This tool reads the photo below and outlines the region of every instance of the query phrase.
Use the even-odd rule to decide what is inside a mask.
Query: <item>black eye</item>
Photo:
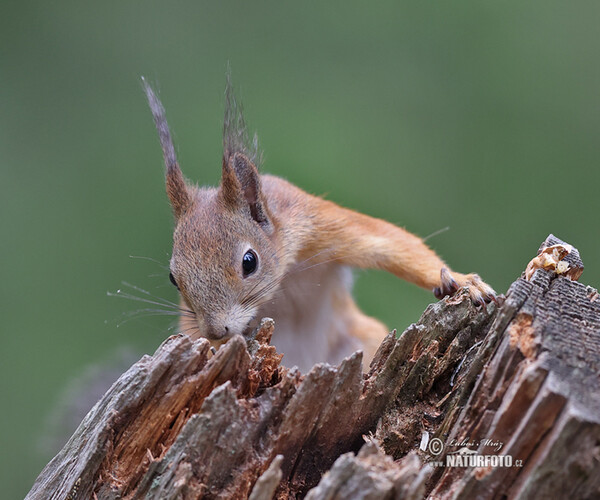
[[[169,276],[169,278],[172,284],[179,290],[179,287],[172,273],[170,271]]]
[[[244,277],[245,277],[251,274],[256,270],[258,263],[258,258],[256,254],[253,250],[249,250],[243,255],[242,266]]]

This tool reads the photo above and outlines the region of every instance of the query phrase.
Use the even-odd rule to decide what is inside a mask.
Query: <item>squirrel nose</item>
[[[209,323],[206,323],[203,330],[206,337],[212,340],[219,340],[223,339],[228,336],[230,332],[230,328],[227,326],[213,325]]]

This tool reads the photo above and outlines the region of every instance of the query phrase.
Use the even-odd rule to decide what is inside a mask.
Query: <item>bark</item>
[[[507,498],[597,498],[600,494],[600,305],[596,290],[576,282],[583,268],[577,250],[554,252],[551,246],[564,244],[551,235],[542,247],[546,249],[525,274],[514,282],[500,307],[475,308],[465,290],[428,307],[418,323],[409,326],[399,337],[393,332],[385,338],[366,375],[362,372],[360,352],[335,367],[319,363],[307,374],[280,366],[281,356],[269,343],[274,328],[273,321],[264,320],[254,340],[232,339],[213,356],[205,339],[194,342],[182,334],[168,338],[155,353],[132,366],[91,410],[64,448],[43,470],[28,495],[28,499],[205,498],[308,498],[312,500],[344,498]],[[447,466],[447,460],[476,460],[468,457],[510,457],[510,468],[484,462],[465,467]]]

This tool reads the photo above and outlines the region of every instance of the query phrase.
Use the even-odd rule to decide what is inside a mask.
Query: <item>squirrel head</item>
[[[200,188],[187,184],[178,164],[162,104],[148,84],[142,80],[159,135],[166,167],[166,188],[176,221],[173,240],[173,251],[170,263],[170,278],[179,291],[188,309],[193,312],[195,323],[191,329],[212,340],[224,340],[234,335],[247,333],[259,307],[270,299],[281,279],[277,240],[277,222],[269,210],[256,164],[260,159],[256,140],[249,146],[241,109],[237,106],[228,79],[224,133],[224,148],[221,185],[217,188]]]

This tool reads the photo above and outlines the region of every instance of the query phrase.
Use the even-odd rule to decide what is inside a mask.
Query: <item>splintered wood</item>
[[[525,278],[530,281],[537,269],[543,269],[548,271],[552,271],[559,275],[563,275],[573,280],[578,280],[583,271],[583,264],[580,259],[577,250],[570,245],[563,242],[557,243],[558,239],[551,234],[546,241],[540,248],[536,257],[530,261],[525,270]],[[570,259],[565,258],[573,253]]]
[[[281,366],[282,356],[269,344],[274,328],[273,320],[264,320],[253,341],[235,337],[213,355],[207,342],[179,335],[168,338],[152,356],[145,356],[130,368],[91,410],[64,448],[41,472],[27,499],[159,499],[226,498],[262,500],[273,498],[343,499],[352,498],[595,498],[600,496],[600,303],[596,291],[575,281],[584,269],[577,250],[550,235],[539,254],[556,258],[554,267],[545,261],[513,283],[502,306],[489,305],[486,311],[472,305],[467,289],[459,291],[456,297],[430,305],[419,320],[397,337],[394,332],[385,338],[367,373],[363,374],[359,352],[334,367],[321,363],[306,374]],[[498,465],[499,456],[510,457],[510,466]],[[472,466],[450,466],[470,462]]]

